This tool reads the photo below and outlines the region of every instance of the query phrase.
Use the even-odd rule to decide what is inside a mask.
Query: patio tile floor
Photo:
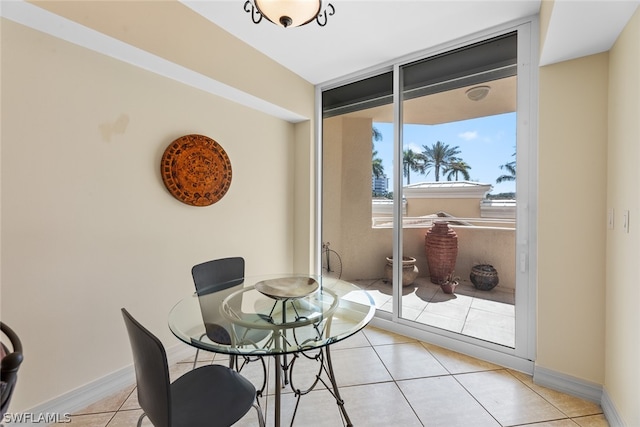
[[[402,289],[402,317],[410,320],[510,347],[515,346],[515,301],[514,290],[497,287],[489,291],[479,291],[468,281],[461,281],[453,295],[444,293],[439,286],[432,283],[425,277],[420,277],[412,284]],[[384,279],[368,279],[351,281],[369,292],[379,310],[392,312],[392,293],[391,284]]]

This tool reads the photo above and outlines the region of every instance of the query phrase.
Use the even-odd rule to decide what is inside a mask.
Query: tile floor
[[[515,346],[515,298],[513,290],[504,289],[499,286],[489,291],[479,291],[468,281],[461,281],[453,295],[444,293],[439,286],[434,284],[426,277],[420,277],[411,285],[403,288],[402,307],[402,317],[411,320],[510,347]],[[382,279],[352,281],[362,288],[368,290],[375,302],[377,309],[392,312],[392,297],[391,284]]]
[[[460,354],[426,343],[368,326],[361,332],[332,346],[332,355],[336,378],[349,415],[355,426],[403,426],[467,427],[486,426],[587,427],[608,426],[599,405],[533,384],[530,376]],[[108,398],[72,415],[70,424],[77,427],[134,427],[141,412],[137,403],[135,387],[131,386]],[[301,399],[295,421],[295,426],[330,427],[343,425],[338,409],[330,393],[320,386]],[[307,383],[315,370],[302,357],[296,361],[295,376],[297,386]],[[282,397],[282,425],[289,425],[295,402],[293,394],[287,388]],[[267,425],[273,426],[273,388],[260,400],[267,419]],[[242,373],[257,385],[261,380],[260,363],[251,363]],[[192,368],[192,358],[171,366],[172,380]],[[257,425],[257,414],[251,411],[235,425],[240,427]],[[226,363],[225,357],[209,355],[201,363]],[[144,426],[152,425],[145,419]]]

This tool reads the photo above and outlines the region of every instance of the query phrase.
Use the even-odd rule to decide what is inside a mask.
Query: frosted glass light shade
[[[265,18],[274,23],[283,27],[295,27],[303,25],[316,18],[321,9],[322,0],[255,0],[255,4],[259,11]]]

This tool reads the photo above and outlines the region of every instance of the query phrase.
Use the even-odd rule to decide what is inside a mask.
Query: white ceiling
[[[313,84],[320,84],[380,66],[414,53],[427,51],[481,31],[523,18],[538,14],[542,0],[331,0],[336,10],[324,28],[312,22],[304,27],[284,29],[265,20],[256,26],[243,8],[244,0],[180,0],[186,5]],[[3,17],[126,62],[292,122],[304,120],[300,115],[246,93],[191,70],[47,11],[30,3],[19,0],[0,0],[0,13]],[[544,65],[609,50],[640,3],[640,0],[555,0],[539,64]]]
[[[326,27],[320,27],[314,22],[302,27],[285,29],[264,20],[257,25],[252,22],[251,16],[243,10],[244,0],[221,0],[213,1],[181,0],[184,4],[315,85],[387,63],[398,58],[435,47],[495,26],[538,14],[541,0],[388,0],[384,1],[348,0],[330,0],[335,7],[335,14],[329,17]],[[639,4],[640,0],[555,0],[541,60],[543,65],[605,51],[609,49]]]

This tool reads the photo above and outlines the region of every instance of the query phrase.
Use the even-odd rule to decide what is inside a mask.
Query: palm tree
[[[373,127],[372,130],[372,135],[373,141],[381,141],[383,138],[382,134],[377,128]]]
[[[508,181],[516,181],[516,162],[515,160],[499,166],[501,170],[506,170],[508,174],[502,175],[496,179],[496,183],[500,183]],[[512,156],[517,155],[514,152]]]
[[[443,174],[446,174],[447,181],[451,181],[454,176],[456,181],[458,181],[458,175],[462,173],[464,180],[470,180],[470,175],[468,171],[472,167],[462,160],[463,159],[456,158],[446,165],[445,165],[443,170]]]
[[[375,178],[380,178],[385,175],[384,174],[384,167],[382,163],[382,159],[376,156],[379,155],[375,149],[372,153],[372,173]]]
[[[375,178],[379,178],[384,176],[384,167],[382,163],[382,159],[377,156],[378,154],[374,144],[373,141],[380,141],[383,139],[382,134],[377,128],[373,127],[372,130],[372,173]]]
[[[457,159],[456,155],[460,154],[459,146],[452,147],[439,141],[438,141],[430,147],[423,145],[424,150],[422,154],[425,160],[425,169],[433,167],[435,172],[435,178],[436,182],[439,181],[440,175],[440,169],[450,163],[455,159]]]
[[[419,153],[415,153],[413,150],[409,149],[403,151],[403,174],[407,179],[407,185],[411,184],[410,183],[410,171],[421,173],[425,173],[425,166],[424,157]]]

